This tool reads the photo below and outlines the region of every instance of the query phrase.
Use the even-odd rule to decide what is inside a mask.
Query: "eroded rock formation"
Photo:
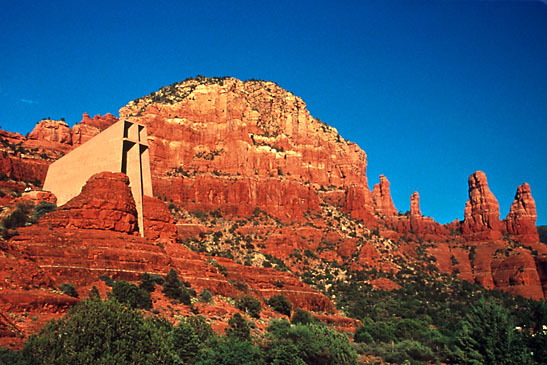
[[[310,116],[302,100],[271,82],[251,81],[244,82],[231,78],[189,80],[166,88],[130,103],[120,110],[120,117],[146,124],[150,137],[151,164],[155,193],[190,207],[192,200],[208,209],[222,201],[227,210],[238,211],[232,213],[244,215],[258,207],[284,219],[297,218],[307,210],[313,211],[318,209],[317,190],[331,186],[344,188],[354,185],[364,186],[368,190],[366,175],[366,154],[356,145],[343,139],[335,129]]]
[[[259,266],[281,260],[296,274],[310,269],[307,262],[330,262],[357,272],[373,269],[395,273],[420,255],[423,248],[437,260],[433,263],[442,271],[485,286],[541,300],[547,289],[547,248],[537,242],[535,205],[527,183],[518,188],[509,216],[500,223],[498,202],[488,187],[485,174],[477,171],[469,179],[469,200],[466,205],[464,221],[443,226],[421,213],[418,192],[411,195],[409,213],[398,214],[391,198],[389,182],[383,175],[372,191],[368,188],[365,151],[340,137],[335,129],[312,117],[302,100],[271,82],[197,78],[172,85],[128,104],[120,110],[120,116],[148,126],[154,198],[144,197],[144,229],[147,238],[137,237],[136,211],[125,174],[98,174],[87,183],[81,194],[33,226],[21,228],[0,253],[0,274],[7,279],[0,283],[0,309],[24,313],[26,305],[40,316],[35,326],[25,323],[30,334],[46,321],[63,313],[75,301],[52,291],[54,286],[70,281],[85,291],[95,284],[103,294],[107,289],[97,277],[103,274],[134,281],[144,272],[165,275],[172,267],[198,291],[204,288],[219,296],[232,298],[245,292],[262,299],[282,293],[296,306],[323,313],[321,319],[351,326],[355,323],[337,315],[331,300],[302,282],[296,275]],[[51,196],[33,192],[18,198],[27,185],[21,181],[43,180],[48,164],[118,121],[113,115],[90,117],[85,113],[81,122],[70,129],[62,122],[42,121],[28,137],[0,130],[0,172],[13,180],[0,182],[0,189],[17,192],[0,198],[0,202],[12,210],[21,199],[53,201]],[[237,310],[225,301],[214,307],[199,302],[200,313],[224,319]],[[369,282],[376,288],[393,289],[399,285],[391,280],[377,277]],[[252,255],[227,259],[212,254],[230,255],[244,245]],[[169,313],[168,304],[158,291],[153,294],[158,310]],[[346,273],[336,270],[337,279],[343,280]],[[216,218],[200,220],[208,213]],[[503,231],[509,235],[501,240]]]
[[[517,191],[509,213],[504,221],[507,233],[520,242],[539,242],[539,237],[536,225],[537,214],[535,202],[531,194],[531,190],[529,184],[525,183],[517,188]]]
[[[134,200],[129,185],[129,178],[123,173],[102,172],[91,177],[83,188],[80,194],[69,201],[54,212],[47,215],[42,223],[55,228],[96,229],[110,230],[132,234],[138,230],[137,221],[137,213]]]
[[[480,240],[497,239],[501,238],[501,234],[499,216],[499,205],[496,198],[489,189],[485,173],[481,171],[477,171],[470,176],[468,180],[469,186],[469,200],[466,202],[464,216],[464,220],[461,226],[461,231],[464,237],[469,240]]]
[[[390,187],[389,189],[390,184],[388,180],[384,175],[380,175],[380,184],[375,184],[372,192],[372,196],[374,204],[375,211],[378,216],[383,217],[389,217],[397,215],[397,210],[394,205],[391,196]]]

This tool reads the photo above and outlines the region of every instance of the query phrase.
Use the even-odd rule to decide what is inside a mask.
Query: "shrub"
[[[210,325],[207,321],[205,317],[200,315],[196,316],[192,316],[185,319],[186,322],[191,326],[201,342],[204,343],[208,340],[216,336],[215,332],[213,330]]]
[[[241,295],[236,301],[236,308],[237,308],[248,313],[251,317],[258,318],[260,317],[261,306],[261,302],[257,299],[249,295]]]
[[[159,326],[154,325],[152,321],[144,319],[139,312],[129,308],[114,300],[103,301],[95,298],[82,301],[68,311],[66,316],[58,320],[52,320],[42,329],[38,335],[32,335],[23,348],[23,356],[28,363],[39,364],[172,364],[172,359],[169,353],[166,341],[167,335]]]
[[[152,309],[152,303],[150,295],[150,292],[138,287],[134,284],[121,280],[116,280],[112,288],[112,292],[108,295],[120,302],[128,305],[132,308]]]
[[[57,208],[55,204],[44,201],[43,201],[39,203],[39,204],[35,209],[33,214],[32,219],[34,222],[38,221],[41,217],[48,213],[53,211]]]
[[[209,303],[213,300],[213,296],[211,292],[208,290],[204,288],[201,292],[200,295],[200,300],[203,302]]]
[[[222,276],[227,276],[228,274],[228,272],[225,266],[218,264],[219,263],[215,260],[210,260],[209,263],[210,265],[216,267],[220,274],[224,275]]]
[[[76,289],[72,283],[64,283],[59,286],[59,290],[60,290],[65,294],[76,298],[78,297],[78,293]]]
[[[251,343],[232,336],[227,336],[211,343],[210,346],[200,353],[198,360],[198,364],[203,365],[258,365],[265,364],[262,359],[262,355],[260,349]]]
[[[374,340],[372,336],[368,333],[365,327],[366,326],[360,326],[360,327],[356,329],[354,336],[354,341],[360,343],[364,343],[369,344],[374,342]]]
[[[20,351],[15,351],[4,347],[0,347],[0,364],[25,364],[24,360]]]
[[[373,322],[366,324],[358,329],[359,333],[359,339],[369,339],[365,334],[366,333],[376,342],[382,342],[386,343],[398,340],[395,334],[395,329],[392,323],[388,322],[380,322]],[[366,341],[361,341],[356,338],[356,341],[360,342],[364,342]],[[356,335],[357,337],[357,330]]]
[[[267,302],[269,306],[277,312],[285,315],[290,316],[292,308],[292,303],[283,295],[273,295]]]
[[[28,219],[27,215],[18,207],[18,208],[14,210],[11,214],[5,217],[2,221],[2,225],[7,229],[13,229],[24,226],[27,223]]]
[[[114,285],[114,281],[110,276],[104,275],[102,275],[98,278],[103,281],[104,281],[107,286],[112,287]]]
[[[357,354],[352,348],[346,335],[338,332],[321,323],[304,324],[291,325],[287,320],[274,320],[268,328],[263,342],[264,352],[264,360],[268,363],[321,364],[355,364],[357,361]]]
[[[201,342],[190,324],[185,321],[181,321],[172,331],[170,340],[176,360],[184,364],[192,363],[201,348]]]
[[[391,351],[387,351],[382,357],[388,362],[399,363],[403,363],[404,361],[408,361],[412,364],[416,363],[416,361],[421,363],[424,362],[435,361],[436,357],[435,356],[430,348],[416,341],[410,340],[404,340],[404,341],[397,343]]]
[[[309,324],[315,322],[315,318],[307,311],[304,310],[300,308],[296,308],[291,318],[291,323],[296,324]]]
[[[460,323],[452,355],[454,363],[476,363],[501,364],[530,363],[530,357],[523,340],[522,334],[517,331],[508,310],[493,302],[488,302],[482,297],[476,305],[471,306],[470,311],[466,314],[466,318]]]
[[[167,275],[164,282],[163,287],[163,292],[168,298],[177,300],[186,305],[191,305],[191,296],[189,292],[178,278],[178,276],[174,269],[171,269]]]
[[[139,288],[140,288],[149,292],[153,292],[155,289],[156,282],[153,277],[149,274],[148,273],[144,273],[141,275],[141,279],[139,283]]]
[[[226,330],[226,335],[229,337],[234,337],[244,341],[250,340],[250,325],[239,313],[235,313],[228,322],[228,327]]]

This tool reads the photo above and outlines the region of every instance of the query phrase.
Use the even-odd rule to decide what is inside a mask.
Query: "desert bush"
[[[115,300],[102,301],[97,298],[82,301],[72,308],[64,318],[48,322],[38,335],[32,335],[24,346],[22,353],[25,363],[36,364],[173,364],[172,358],[166,341],[167,335],[162,329],[143,317],[139,312],[129,308]]]
[[[296,324],[309,324],[315,322],[315,318],[307,311],[304,310],[300,308],[296,308],[292,315],[291,319],[291,323]]]
[[[349,340],[346,335],[336,331],[321,323],[302,324],[292,325],[286,320],[275,320],[270,324],[264,337],[263,346],[264,360],[268,363],[315,364],[355,364],[357,361],[357,354],[352,348]]]
[[[226,330],[226,335],[229,337],[234,337],[244,341],[250,340],[251,336],[250,330],[251,328],[249,322],[243,317],[238,313],[235,313],[228,322],[228,327]]]
[[[268,299],[267,304],[273,309],[277,312],[289,316],[291,315],[292,305],[292,303],[283,295],[274,295]]]
[[[64,283],[59,286],[59,290],[60,290],[65,294],[76,298],[78,297],[78,293],[76,289],[72,283]]]
[[[241,295],[236,301],[236,308],[237,308],[248,313],[251,317],[258,318],[260,317],[261,306],[261,302],[257,299],[252,296],[248,295]]]
[[[199,297],[202,302],[209,303],[213,300],[213,296],[211,292],[208,290],[204,288],[200,293]]]
[[[151,293],[155,290],[156,281],[154,279],[151,275],[147,273],[143,273],[140,280],[139,284],[139,288],[140,288],[147,291]]]
[[[34,222],[38,221],[41,217],[48,213],[53,211],[57,208],[55,204],[44,201],[41,201],[35,208],[31,219]]]
[[[164,282],[163,287],[163,292],[168,298],[177,300],[186,305],[191,305],[191,295],[190,293],[179,279],[177,273],[172,268],[167,275]]]
[[[132,308],[152,309],[152,302],[150,292],[144,289],[137,287],[135,284],[127,282],[123,280],[116,280],[109,295],[110,296],[120,302],[128,305]]]

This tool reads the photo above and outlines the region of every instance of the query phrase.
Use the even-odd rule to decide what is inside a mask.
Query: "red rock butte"
[[[53,290],[63,283],[72,282],[82,294],[95,284],[104,296],[108,288],[99,275],[136,282],[142,273],[165,275],[172,268],[197,291],[206,288],[214,295],[233,298],[248,292],[262,300],[283,293],[295,307],[313,311],[317,317],[354,330],[356,323],[338,314],[331,299],[308,286],[302,278],[311,271],[323,275],[330,262],[356,272],[372,270],[395,273],[406,267],[436,275],[429,267],[434,264],[439,271],[484,286],[535,299],[547,298],[547,245],[540,242],[535,224],[538,213],[528,183],[518,187],[509,215],[500,221],[499,205],[482,171],[469,176],[469,198],[465,206],[464,220],[442,225],[423,214],[418,191],[410,196],[410,212],[399,213],[391,198],[389,178],[382,176],[370,190],[366,173],[367,155],[359,146],[341,137],[336,130],[310,115],[303,100],[269,81],[195,77],[166,87],[131,102],[120,110],[121,122],[111,114],[91,118],[85,113],[81,122],[71,128],[63,121],[41,120],[27,137],[0,130],[0,219],[14,212],[20,203],[56,202],[52,193],[24,190],[42,185],[57,195],[59,207],[28,227],[22,227],[8,240],[1,239],[0,266],[0,313],[20,320],[16,324],[25,334],[36,333],[47,320],[63,314],[76,300]],[[197,303],[200,312],[225,327],[226,318],[237,309],[225,301],[216,301],[216,306]],[[372,287],[391,290],[402,284],[383,277],[370,278]],[[171,304],[155,290],[155,305],[162,313],[172,316]],[[0,317],[0,343],[18,343],[13,335],[2,337],[2,321]],[[36,321],[25,321],[29,312],[40,318]],[[295,274],[277,270],[282,263]],[[176,310],[191,311],[181,305]]]
[[[138,223],[140,235],[144,236],[143,206],[143,196],[153,196],[150,167],[147,134],[146,127],[140,123],[120,120],[102,132],[53,163],[49,167],[44,184],[44,190],[52,192],[57,197],[58,205],[62,205],[78,195],[89,178],[94,174],[105,171],[110,172],[121,172],[127,174],[130,184],[138,215]]]

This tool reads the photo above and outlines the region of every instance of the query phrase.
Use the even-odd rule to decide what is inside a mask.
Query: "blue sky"
[[[304,99],[312,115],[337,128],[343,137],[359,144],[368,154],[368,176],[371,189],[381,173],[391,181],[392,198],[399,211],[409,210],[409,197],[415,189],[420,193],[422,213],[444,223],[463,217],[468,176],[478,169],[486,172],[490,187],[500,203],[502,219],[507,214],[518,184],[529,182],[538,208],[538,224],[547,224],[547,4],[542,1],[316,1],[95,1],[17,1],[3,7],[0,25],[0,127],[25,134],[43,117],[65,118],[70,125],[80,121],[83,111],[92,114],[116,113],[126,103],[168,84],[196,75],[269,79]]]

